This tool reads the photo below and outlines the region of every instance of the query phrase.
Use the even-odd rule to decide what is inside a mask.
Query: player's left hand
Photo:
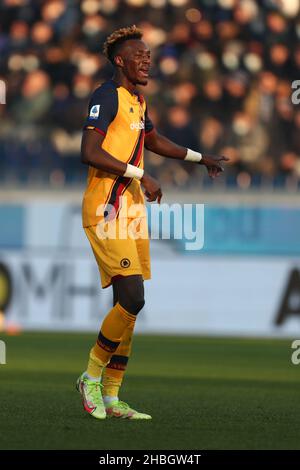
[[[221,162],[225,162],[229,161],[229,158],[224,156],[205,156],[203,155],[201,160],[199,163],[207,167],[208,175],[212,178],[214,178],[220,175],[224,170],[223,165],[222,167]]]

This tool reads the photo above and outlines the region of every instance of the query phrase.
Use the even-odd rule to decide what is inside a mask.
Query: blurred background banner
[[[158,130],[179,144],[209,154],[226,154],[231,161],[220,179],[211,182],[202,166],[163,158],[146,151],[145,162],[148,172],[161,181],[165,202],[204,204],[205,239],[202,251],[185,251],[185,240],[158,240],[152,242],[152,280],[146,283],[147,303],[138,323],[139,332],[269,336],[297,336],[300,332],[300,65],[300,41],[299,0],[81,0],[2,0],[0,4],[0,83],[6,95],[0,107],[0,308],[7,322],[16,322],[26,329],[97,331],[101,320],[112,302],[110,289],[101,291],[97,268],[81,225],[81,198],[85,187],[87,168],[80,163],[80,141],[90,95],[96,87],[111,76],[112,68],[100,53],[106,36],[119,27],[136,24],[143,29],[145,42],[151,47],[153,64],[150,82],[143,91],[147,100],[150,116]]]
[[[186,251],[184,241],[172,238],[152,241],[152,281],[146,282],[147,304],[138,324],[138,332],[159,333],[276,336],[293,336],[300,333],[300,263],[299,248],[300,208],[280,207],[207,205],[205,207],[205,245],[202,251]],[[0,205],[1,220],[8,220],[0,239],[1,281],[0,309],[5,305],[6,319],[27,329],[73,330],[94,331],[112,303],[110,288],[101,291],[97,267],[81,226],[81,209],[79,204],[62,202],[30,202],[20,205]]]

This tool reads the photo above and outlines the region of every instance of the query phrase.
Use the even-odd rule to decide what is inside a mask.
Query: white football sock
[[[117,396],[116,397],[112,396],[104,396],[103,398],[105,405],[109,405],[113,402],[118,402],[119,400]]]
[[[87,378],[92,381],[96,382],[100,382],[101,380],[101,376],[99,377],[92,377],[86,372],[85,371],[84,376]]]

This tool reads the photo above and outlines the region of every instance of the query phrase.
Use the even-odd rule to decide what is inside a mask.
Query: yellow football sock
[[[87,370],[87,374],[92,377],[100,377],[103,369],[109,362],[113,354],[114,354],[121,342],[121,339],[126,329],[129,327],[133,329],[135,324],[136,316],[129,313],[117,302],[107,315],[104,320],[101,327],[96,344],[94,346],[90,352],[90,355]]]
[[[113,370],[109,372],[111,373],[109,374],[107,373],[107,369],[105,368],[103,373],[102,384],[104,386],[103,391],[103,396],[108,397],[118,397],[123,378],[123,374],[117,374],[116,373],[117,377],[113,377],[113,374],[120,371]]]
[[[103,392],[104,396],[118,397],[119,392],[126,369],[126,368],[131,351],[134,326],[136,324],[132,323],[126,329],[124,333],[121,341],[117,349],[111,358],[109,362],[103,372],[103,376],[102,383],[104,387]]]
[[[89,359],[87,369],[87,373],[90,377],[95,378],[100,378],[101,375],[104,367],[106,366],[106,363],[100,360],[94,353],[94,346],[90,351]]]

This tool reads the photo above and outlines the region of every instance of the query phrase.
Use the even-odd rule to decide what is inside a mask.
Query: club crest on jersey
[[[90,111],[89,118],[92,119],[97,119],[99,117],[100,109],[100,105],[96,105],[92,106],[92,107]]]
[[[123,258],[120,262],[120,266],[123,268],[127,268],[130,267],[131,263],[129,259],[127,258]]]

